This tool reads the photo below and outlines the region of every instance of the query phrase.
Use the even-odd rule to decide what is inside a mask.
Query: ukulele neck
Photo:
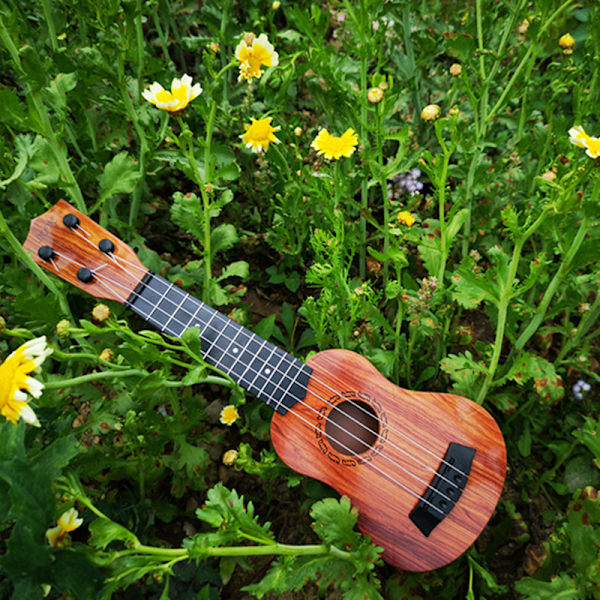
[[[188,328],[195,326],[200,329],[201,349],[204,360],[224,372],[242,387],[281,414],[285,414],[294,404],[304,398],[312,369],[289,354],[212,308],[163,278],[148,271],[127,301],[126,305],[145,320],[167,334],[176,337],[181,337]]]

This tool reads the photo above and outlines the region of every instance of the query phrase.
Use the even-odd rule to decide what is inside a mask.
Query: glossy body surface
[[[392,565],[411,571],[431,570],[446,565],[465,551],[477,538],[493,513],[503,487],[506,467],[506,452],[503,437],[495,421],[487,411],[467,398],[451,394],[408,391],[396,386],[380,375],[367,359],[346,350],[329,350],[317,354],[308,361],[313,370],[305,399],[297,404],[285,415],[274,414],[271,430],[274,447],[284,462],[294,470],[320,480],[348,496],[359,509],[359,528],[384,549],[383,558]],[[464,490],[452,509],[428,535],[424,535],[408,516],[427,492],[452,442],[473,448],[475,452]],[[337,418],[335,406],[343,405],[353,414],[337,427],[332,427],[327,419]],[[359,424],[356,414],[362,414],[364,423]]]

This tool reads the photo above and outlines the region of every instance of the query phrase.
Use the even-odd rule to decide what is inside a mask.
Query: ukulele
[[[492,515],[503,487],[506,467],[505,443],[497,424],[486,410],[467,398],[452,394],[409,391],[387,381],[367,360],[354,352],[338,349],[319,352],[304,363],[144,267],[130,247],[61,199],[53,208],[33,220],[24,246],[38,264],[96,297],[120,302],[166,334],[179,337],[191,326],[199,327],[203,358],[274,410],[271,426],[272,443],[281,459],[292,469],[326,483],[348,497],[359,508],[358,527],[383,549],[383,558],[390,564],[412,572],[440,568],[458,557],[474,542]]]

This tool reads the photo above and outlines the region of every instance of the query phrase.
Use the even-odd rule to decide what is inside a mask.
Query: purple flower
[[[574,385],[572,389],[574,395],[577,400],[583,400],[584,394],[591,390],[591,385],[583,380],[579,379]]]
[[[399,174],[394,177],[392,181],[392,185],[387,187],[390,197],[399,198],[405,193],[407,193],[412,196],[422,191],[423,187],[423,183],[418,180],[422,173],[420,169],[416,168],[412,168],[411,170]]]

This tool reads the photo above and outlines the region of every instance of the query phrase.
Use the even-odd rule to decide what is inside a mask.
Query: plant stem
[[[588,217],[584,217],[577,233],[562,261],[560,266],[546,290],[534,316],[525,329],[514,344],[513,351],[517,352],[522,349],[530,338],[534,335],[544,318],[550,303],[568,271],[586,235],[589,223]]]
[[[47,389],[59,389],[76,386],[87,382],[105,378],[114,377],[118,378],[128,376],[137,376],[141,377],[149,375],[146,371],[135,369],[126,369],[128,370],[116,371],[105,371],[95,372],[69,379],[46,382],[44,387]]]
[[[496,333],[492,355],[485,380],[477,395],[476,402],[482,404],[493,381],[496,371],[501,353],[504,336],[509,303],[513,296],[513,286],[524,243],[538,228],[546,217],[551,208],[547,207],[542,212],[534,223],[516,240],[507,277],[503,284],[502,292],[498,308],[498,320],[496,328]]]

